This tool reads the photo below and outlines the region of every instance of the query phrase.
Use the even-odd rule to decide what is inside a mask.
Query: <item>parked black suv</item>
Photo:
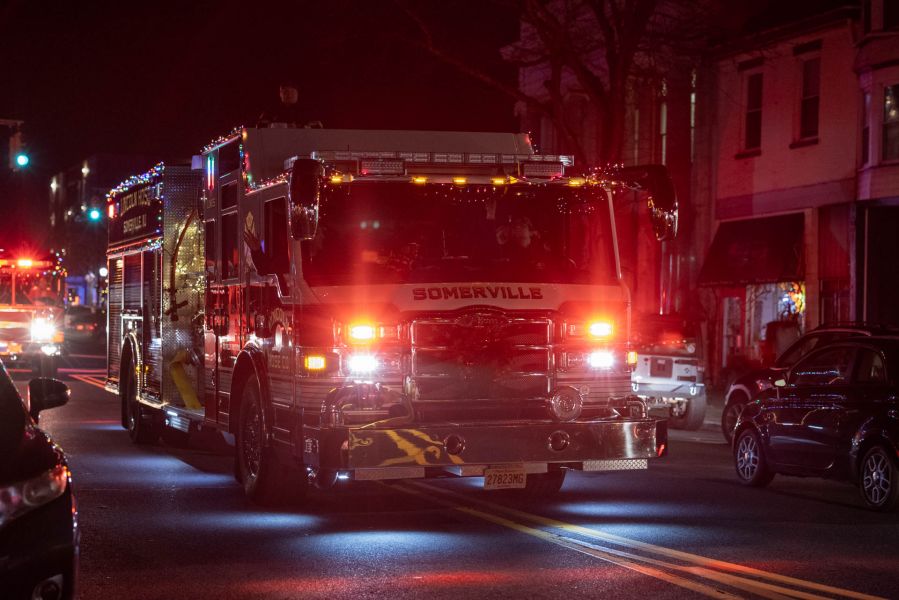
[[[774,381],[801,358],[813,350],[831,342],[857,336],[888,335],[899,333],[899,329],[887,325],[858,323],[839,323],[822,325],[803,335],[778,356],[770,367],[753,370],[738,377],[729,385],[725,395],[725,404],[722,412],[721,423],[722,432],[726,440],[730,443],[737,420],[744,407],[761,392],[771,387]]]
[[[899,419],[899,336],[866,336],[833,342],[809,353],[779,377],[774,386],[764,391],[743,410],[737,421],[733,450],[737,476],[744,484],[759,487],[767,485],[776,474],[823,477],[856,483],[866,507],[876,510],[891,510],[899,506]]]

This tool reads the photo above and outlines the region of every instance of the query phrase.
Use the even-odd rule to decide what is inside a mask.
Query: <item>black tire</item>
[[[749,401],[748,395],[744,392],[740,391],[735,391],[728,398],[722,411],[721,424],[722,433],[729,445],[733,442],[733,433],[738,418]]]
[[[752,487],[763,487],[768,485],[774,477],[774,473],[768,464],[766,459],[760,437],[754,429],[744,429],[739,435],[734,446],[734,463],[738,478],[745,485]]]
[[[156,411],[141,404],[137,397],[137,384],[133,367],[129,360],[120,372],[120,393],[125,419],[125,424],[132,442],[136,444],[154,444],[158,441],[161,431],[160,425]]]
[[[875,446],[866,453],[861,461],[859,475],[859,489],[863,500],[867,508],[878,511],[888,511],[896,509],[899,504],[899,469],[895,455],[882,446]]]
[[[685,400],[685,405],[681,411],[674,407],[669,408],[669,424],[673,429],[677,429],[695,431],[701,428],[704,422],[707,406],[706,396],[703,393]]]
[[[551,470],[546,473],[536,474],[528,474],[526,477],[526,488],[515,490],[525,496],[531,498],[543,498],[552,496],[556,494],[561,490],[567,471],[563,469]]]
[[[236,456],[236,476],[243,486],[245,494],[252,502],[265,506],[277,506],[302,502],[307,492],[308,483],[302,468],[282,464],[278,459],[273,449],[266,443],[262,410],[262,398],[259,383],[256,377],[252,374],[244,384],[241,394],[239,417],[235,448]]]

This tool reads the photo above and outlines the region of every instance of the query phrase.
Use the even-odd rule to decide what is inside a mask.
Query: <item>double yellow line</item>
[[[878,597],[688,553],[638,541],[526,512],[485,500],[471,497],[433,485],[416,481],[394,484],[392,488],[453,510],[472,518],[483,520],[666,582],[708,597],[727,599],[744,597],[721,588],[726,587],[760,597],[772,599],[795,598],[799,599],[840,598],[872,600]]]

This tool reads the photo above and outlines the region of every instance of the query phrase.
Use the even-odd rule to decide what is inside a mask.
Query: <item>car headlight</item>
[[[32,320],[31,327],[31,336],[34,341],[51,341],[56,333],[56,328],[54,323],[49,319],[42,317],[37,317]]]
[[[5,487],[0,487],[0,527],[20,516],[61,496],[67,487],[69,474],[68,469],[62,465],[58,465],[34,478]]]
[[[352,374],[370,374],[378,370],[379,362],[375,356],[370,354],[352,354],[347,359],[347,367]]]

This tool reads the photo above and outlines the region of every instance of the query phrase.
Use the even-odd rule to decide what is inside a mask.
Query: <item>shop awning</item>
[[[699,284],[706,286],[721,286],[800,281],[804,278],[803,244],[804,238],[804,217],[802,213],[788,215],[724,222],[719,226],[699,276]]]

